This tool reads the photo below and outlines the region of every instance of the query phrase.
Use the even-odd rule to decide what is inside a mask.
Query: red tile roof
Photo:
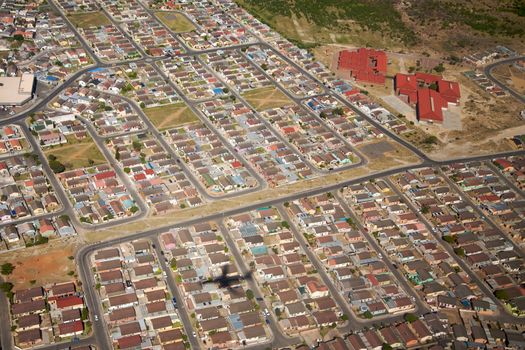
[[[59,298],[56,300],[58,309],[62,309],[65,308],[79,305],[83,305],[83,299],[79,297],[74,296],[70,296],[70,297]]]
[[[140,335],[134,335],[132,336],[125,337],[119,338],[117,341],[119,350],[120,349],[124,349],[138,346],[141,344],[142,340]]]
[[[418,119],[424,121],[443,122],[443,113],[442,108],[446,107],[446,103],[438,92],[428,88],[419,88],[417,94],[418,98],[417,111]]]
[[[75,322],[71,322],[59,324],[59,331],[60,335],[62,335],[80,332],[84,330],[83,323],[82,321],[73,321]]]
[[[423,120],[437,122],[443,122],[443,117],[442,109],[447,107],[449,103],[458,104],[460,99],[460,89],[458,83],[444,80],[441,76],[424,73],[417,73],[413,75],[398,73],[395,78],[395,89],[397,94],[407,96],[409,104],[417,104],[418,119]],[[431,89],[427,86],[435,84],[435,88]]]
[[[387,58],[385,52],[371,49],[360,48],[356,51],[350,51],[346,50],[339,52],[338,69],[350,70],[352,75],[356,80],[380,84],[385,84],[385,76],[387,68]]]

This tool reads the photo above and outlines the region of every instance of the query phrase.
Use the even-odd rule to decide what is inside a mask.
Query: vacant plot
[[[395,149],[392,145],[392,144],[387,141],[380,141],[375,143],[369,144],[367,144],[360,148],[360,149],[364,154],[367,158],[372,159],[384,156],[385,153],[389,153],[390,152],[395,151]]]
[[[177,103],[175,104],[143,109],[145,113],[152,122],[159,130],[163,130],[198,121],[198,117],[189,109],[189,107],[182,103]]]
[[[272,108],[276,108],[285,106],[291,104],[291,101],[281,92],[277,88],[273,87],[266,87],[252,90],[245,93],[242,96],[246,101],[258,111],[266,110]]]
[[[14,290],[27,288],[33,285],[37,286],[70,281],[75,277],[70,275],[70,271],[76,271],[74,260],[68,258],[74,255],[75,246],[60,240],[56,240],[44,245],[27,248],[14,254],[3,254],[0,259],[0,263],[4,263],[9,262],[15,266],[13,273],[8,276],[4,276],[4,279],[14,284]]]
[[[74,26],[80,28],[84,28],[97,27],[110,24],[110,20],[101,12],[90,12],[88,13],[78,13],[70,14],[67,16]]]
[[[195,27],[191,21],[182,14],[178,12],[159,11],[155,13],[160,20],[167,26],[172,30],[177,33],[181,33],[188,32],[195,30]]]
[[[95,143],[89,136],[80,140],[72,135],[67,135],[67,143],[52,147],[45,148],[44,153],[46,156],[53,155],[57,158],[57,160],[65,166],[67,170],[76,169],[105,163],[106,160]]]
[[[502,82],[502,83],[507,84],[516,91],[521,94],[525,94],[525,70],[517,68],[513,65],[500,65],[493,70],[493,76]]]

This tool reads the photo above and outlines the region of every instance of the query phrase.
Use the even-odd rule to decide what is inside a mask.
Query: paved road
[[[288,214],[287,210],[280,203],[277,207],[280,213],[282,219],[290,223],[290,230],[295,237],[295,239],[299,244],[302,250],[307,256],[310,261],[315,268],[321,278],[322,282],[329,288],[330,294],[332,296],[342,312],[348,316],[348,321],[340,328],[351,331],[358,329],[362,322],[351,309],[349,305],[331,280],[331,279],[326,270],[306,241],[303,235],[299,231]]]
[[[101,304],[98,299],[92,267],[92,263],[90,260],[90,254],[95,250],[90,246],[84,246],[78,251],[77,251],[75,260],[77,263],[79,277],[82,283],[82,287],[84,292],[84,299],[89,311],[92,324],[93,338],[93,343],[97,345],[97,350],[111,350],[112,348],[107,331],[104,320],[104,311]],[[102,248],[110,245],[101,245]],[[98,321],[95,321],[95,316],[98,317]]]
[[[269,80],[286,96],[292,101],[296,103],[300,108],[314,118],[329,131],[333,132],[335,137],[349,147],[352,151],[359,159],[359,161],[348,165],[336,168],[331,172],[342,171],[356,167],[365,165],[368,163],[368,159],[338,132],[334,130],[320,117],[305,106],[302,102],[306,99],[312,98],[316,96],[326,95],[325,93],[304,97],[298,97],[291,93],[274,78],[258,65],[248,58],[248,57],[243,51],[238,52],[261,73]],[[273,131],[279,136],[293,149],[294,149],[296,153],[301,154],[296,147],[290,144],[281,136],[279,132]],[[327,173],[332,171],[318,169],[312,165],[313,170],[319,173]],[[265,120],[265,118],[260,117],[267,125],[273,129],[273,126]],[[249,106],[246,100],[245,103]]]
[[[8,298],[6,296],[4,292],[0,291],[0,309],[3,312],[0,312],[0,349],[4,349],[8,350],[13,348],[13,340],[10,327],[11,327],[10,319],[9,306]],[[0,283],[5,282],[0,275]]]
[[[116,218],[105,223],[90,225],[89,226],[84,224],[83,227],[86,227],[92,230],[95,229],[102,229],[116,225],[141,219],[147,216],[149,208],[144,202],[121,167],[115,166],[115,161],[112,154],[109,151],[104,142],[104,139],[99,136],[93,126],[90,122],[81,117],[77,116],[77,117],[86,127],[87,131],[106,159],[108,163],[116,172],[117,176],[127,189],[134,201],[136,206],[139,208],[139,212],[132,216],[119,218]],[[56,177],[52,178],[57,182]],[[76,220],[75,213],[72,213]],[[45,163],[47,167],[47,160]]]
[[[488,65],[484,69],[484,73],[487,77],[490,80],[496,85],[507,92],[516,99],[525,105],[525,96],[519,93],[505,84],[501,82],[492,75],[492,71],[498,66],[503,65],[514,63],[521,60],[525,60],[525,56],[520,56],[518,57],[514,57],[501,60]]]
[[[407,281],[406,277],[401,273],[399,269],[394,266],[390,258],[390,255],[380,246],[376,240],[365,228],[357,217],[344,198],[340,195],[339,191],[334,191],[335,196],[346,213],[353,221],[369,243],[377,253],[381,253],[383,261],[393,275],[401,284],[406,293],[410,295],[413,299],[415,304],[415,310],[414,312],[420,315],[431,312],[429,307],[421,300],[421,298],[413,288],[411,284]]]
[[[485,214],[476,203],[472,200],[468,194],[464,193],[458,185],[453,181],[440,169],[439,172],[451,189],[457,193],[464,202],[471,206],[478,216],[487,223],[488,223],[491,228],[495,230],[513,246],[515,252],[520,255],[522,259],[525,259],[525,252],[511,239],[507,237],[507,236],[500,227],[500,226],[495,223],[490,216],[485,215]]]
[[[214,134],[218,136],[222,143],[234,157],[239,160],[248,171],[256,180],[259,184],[255,187],[250,189],[221,195],[222,196],[212,196],[204,189],[199,180],[195,178],[193,174],[183,161],[181,164],[195,180],[198,187],[199,191],[203,197],[209,200],[231,198],[239,195],[253,192],[265,188],[267,184],[264,180],[243,157],[239,156],[228,141],[202,113],[196,106],[195,102],[187,98],[185,94],[183,94],[178,85],[173,82],[165,73],[161,68],[154,64],[153,66],[156,70],[175,91],[184,102],[191,110]],[[176,153],[173,154],[177,157]]]
[[[343,186],[365,181],[382,176],[388,176],[403,171],[423,166],[442,165],[462,161],[458,159],[442,162],[433,161],[417,148],[381,125],[360,111],[343,98],[326,88],[323,83],[291,59],[269,44],[262,42],[247,43],[224,48],[215,48],[198,51],[191,49],[175,35],[187,52],[182,55],[195,56],[205,53],[228,49],[238,49],[256,45],[268,48],[286,62],[299,70],[307,77],[317,82],[323,87],[324,91],[336,97],[340,102],[354,110],[358,115],[362,116],[388,136],[409,149],[422,159],[422,163],[414,166],[407,166],[378,172],[317,189],[308,190],[265,202],[251,203],[242,207],[204,217],[181,222],[174,226],[182,226],[189,225],[204,221],[219,220],[226,215],[233,215],[255,209],[261,206],[274,205],[299,198],[336,190]],[[106,329],[102,321],[102,312],[97,298],[89,260],[89,254],[98,249],[134,239],[145,237],[152,238],[165,231],[167,227],[163,227],[116,239],[83,247],[77,253],[77,258],[79,262],[79,273],[84,285],[86,302],[92,315],[98,315],[100,321],[93,323],[94,336],[81,342],[92,342],[98,345],[100,349],[111,349]],[[144,58],[109,64],[101,61],[56,5],[51,1],[51,6],[60,12],[65,19],[66,23],[75,34],[84,48],[92,55],[95,65],[83,69],[73,74],[61,85],[26,111],[17,115],[3,119],[2,125],[18,121],[22,121],[31,113],[43,108],[64,89],[72,84],[87,71],[96,67],[102,67],[126,65],[132,62],[145,62]],[[497,155],[470,157],[464,160],[487,160],[497,156],[520,155],[525,154],[522,150],[514,152],[507,152]],[[61,201],[65,199],[66,212],[71,210],[67,197],[63,191],[60,197]],[[56,185],[56,180],[46,163],[45,170],[54,180],[51,184]],[[153,63],[164,58],[148,58],[148,63]],[[520,58],[516,58],[498,62],[498,64],[509,63]],[[485,68],[487,76],[491,78],[490,72],[493,67],[489,66]],[[509,322],[515,322],[514,318],[508,315],[503,318]],[[473,279],[481,280],[467,268],[466,271],[470,271]],[[35,147],[35,140],[30,136],[31,144]],[[482,290],[489,291],[480,281]],[[0,327],[3,335],[7,327]],[[56,188],[58,194],[61,188],[60,183]],[[138,51],[146,56],[141,48],[137,47]],[[37,144],[34,152],[40,152]],[[48,349],[61,348],[54,345]],[[116,222],[111,222],[106,226],[112,226]],[[123,34],[130,39],[128,33]],[[108,159],[112,159],[110,155],[106,155]],[[495,81],[497,85],[501,86],[499,82]],[[76,216],[70,215],[73,220]],[[118,24],[109,16],[116,25]],[[519,98],[523,103],[523,97]],[[105,149],[104,145],[100,149]],[[134,41],[130,41],[135,45]]]
[[[95,340],[93,336],[88,336],[90,337],[80,338],[76,341],[72,341],[62,342],[57,344],[53,344],[33,347],[32,346],[31,350],[68,350],[77,348],[81,346],[85,346],[92,345],[96,346]]]
[[[152,238],[152,239],[159,262],[162,268],[166,274],[166,281],[170,290],[172,295],[176,298],[177,302],[177,311],[180,318],[182,322],[185,334],[186,334],[191,345],[192,349],[200,349],[200,344],[197,338],[192,335],[193,331],[192,324],[189,313],[186,306],[185,300],[182,295],[174,280],[172,271],[170,266],[166,263],[160,243],[157,236]]]
[[[405,202],[412,212],[414,212],[425,226],[428,231],[432,234],[437,244],[447,251],[447,252],[478,286],[482,293],[493,301],[495,305],[499,305],[500,310],[504,309],[504,307],[499,299],[494,296],[492,292],[484,282],[470,267],[465,261],[456,255],[451,245],[443,241],[439,234],[435,232],[434,227],[419,211],[412,203],[411,200],[404,195],[391,180],[386,177],[384,179],[388,184],[400,198],[404,198]],[[525,319],[513,316],[506,312],[500,312],[498,320],[505,322],[509,322],[521,324],[525,324]]]
[[[153,238],[162,233],[166,232],[171,228],[188,226],[203,222],[222,220],[224,217],[236,215],[262,207],[278,205],[287,201],[291,201],[305,197],[317,195],[327,192],[338,190],[343,187],[367,181],[371,179],[393,175],[408,170],[432,165],[431,161],[422,163],[424,164],[407,166],[374,173],[341,182],[321,188],[307,190],[267,201],[252,203],[236,208],[227,210],[204,217],[200,217],[175,224],[129,235],[106,241],[84,246],[77,252],[76,257],[79,268],[79,274],[84,286],[86,303],[90,311],[91,315],[98,315],[100,320],[102,315],[96,294],[94,284],[89,257],[92,252],[99,249],[142,238]],[[101,349],[110,349],[105,328],[101,322],[94,323],[94,329],[97,341]],[[465,159],[461,161],[481,161],[497,157],[493,155],[486,156],[478,156]],[[525,151],[515,151],[497,154],[497,156],[503,156],[525,154]],[[460,259],[458,263],[476,279],[477,278]],[[444,162],[437,163],[438,165],[449,164],[459,161],[454,159]],[[491,295],[486,286],[478,279],[479,282],[483,287],[482,291],[487,292]],[[456,254],[450,252],[451,248],[449,245],[447,250],[452,257]],[[504,317],[512,322],[513,318],[509,315]],[[429,231],[432,232],[430,225],[426,222]],[[402,316],[398,316],[394,319],[400,321]]]
[[[225,241],[239,268],[239,273],[243,276],[245,276],[252,272],[246,264],[245,260],[238,248],[237,244],[235,244],[229,231],[225,226],[223,220],[218,220],[217,223],[225,240]],[[271,342],[272,346],[277,346],[282,347],[297,344],[301,342],[300,338],[296,337],[292,338],[284,335],[282,331],[278,325],[278,321],[273,312],[270,312],[270,316],[271,320],[269,325],[268,325],[272,333]],[[258,302],[260,306],[260,310],[271,310],[271,305],[268,306],[264,300],[264,295],[256,281],[256,277],[253,276],[246,279],[249,287],[254,293],[255,297],[263,299],[263,300]]]
[[[503,173],[502,173],[500,169],[495,166],[492,162],[493,161],[486,161],[485,163],[487,167],[491,169],[499,178],[501,181],[514,191],[517,195],[522,197],[523,200],[525,196],[525,195],[524,191],[520,188]]]
[[[46,174],[51,184],[55,191],[55,193],[62,204],[65,212],[76,227],[84,227],[84,224],[78,220],[67,195],[61,184],[56,177],[54,173],[50,167],[45,156],[36,140],[32,135],[28,135],[27,139],[33,149],[33,153],[37,154],[41,161],[41,165],[43,170]],[[20,127],[27,128],[26,124],[20,123]]]
[[[95,53],[92,48],[78,32],[76,28],[62,10],[62,8],[54,3],[54,0],[48,0],[48,2],[51,7],[56,13],[60,13],[61,17],[62,17],[72,33],[76,34],[76,36],[79,41],[86,52],[90,54],[95,63],[98,65],[102,64],[102,62]]]

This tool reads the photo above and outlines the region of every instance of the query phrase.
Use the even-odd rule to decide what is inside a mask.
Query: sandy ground
[[[23,249],[11,252],[6,252],[0,255],[0,263],[11,262],[15,267],[13,274],[3,277],[8,281],[14,284],[14,290],[30,287],[32,285],[41,286],[53,283],[71,281],[76,277],[67,274],[71,271],[76,271],[75,262],[67,257],[74,256],[78,244],[71,241],[59,240],[54,240],[47,244]],[[33,285],[30,281],[34,281]]]
[[[497,67],[493,70],[493,74],[495,78],[508,85],[521,94],[525,94],[525,68],[521,69],[517,68],[513,65],[504,65]]]
[[[390,144],[392,151],[384,153],[383,157],[374,158],[365,166],[360,167],[307,180],[300,181],[295,183],[275,188],[270,188],[254,193],[248,194],[225,200],[217,200],[199,207],[178,210],[165,214],[156,216],[152,215],[145,220],[122,225],[108,229],[84,233],[85,240],[92,242],[123,236],[123,232],[130,234],[195,218],[209,215],[242,206],[251,203],[262,202],[310,189],[322,187],[354,178],[359,177],[383,170],[418,163],[418,158],[408,150],[401,146],[385,140],[378,140],[377,142]],[[371,147],[366,144],[357,148]]]
[[[524,132],[525,123],[519,116],[519,112],[525,107],[511,97],[496,98],[481,89],[461,73],[474,68],[465,65],[453,66],[444,63],[445,71],[442,75],[445,79],[460,82],[461,98],[459,107],[452,106],[444,113],[446,119],[443,125],[417,124],[415,117],[415,111],[409,106],[398,100],[394,93],[392,80],[387,78],[386,86],[350,83],[360,88],[367,90],[374,101],[378,102],[395,114],[404,114],[409,122],[414,122],[414,126],[409,126],[428,134],[437,136],[439,140],[439,145],[434,146],[429,154],[434,159],[446,159],[452,157],[468,156],[474,154],[485,154],[489,152],[510,150],[513,146],[505,139]],[[397,72],[407,71],[409,67],[417,67],[417,60],[420,64],[417,70],[429,70],[441,61],[435,58],[395,52],[388,52],[388,68],[387,75],[392,76]],[[338,52],[343,49],[355,49],[353,45],[344,45],[328,44],[314,49],[314,53],[318,59],[330,68],[339,78],[350,79],[348,75],[343,72],[337,71],[337,62]],[[507,79],[521,88],[522,80],[525,85],[525,74],[507,66]],[[415,142],[417,138],[412,138],[410,142]],[[419,147],[416,141],[415,145]]]

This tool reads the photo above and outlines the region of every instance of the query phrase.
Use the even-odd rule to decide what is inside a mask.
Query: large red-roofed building
[[[339,53],[338,65],[338,69],[343,70],[349,70],[351,75],[358,81],[379,84],[385,84],[385,76],[387,69],[387,57],[385,52],[372,49],[360,48],[356,51],[352,51],[344,50]]]
[[[396,94],[402,96],[408,104],[416,105],[416,109],[418,120],[436,123],[443,123],[443,109],[447,108],[449,104],[458,105],[461,97],[458,83],[445,80],[441,76],[424,73],[409,74],[397,73],[395,79],[395,88]]]

